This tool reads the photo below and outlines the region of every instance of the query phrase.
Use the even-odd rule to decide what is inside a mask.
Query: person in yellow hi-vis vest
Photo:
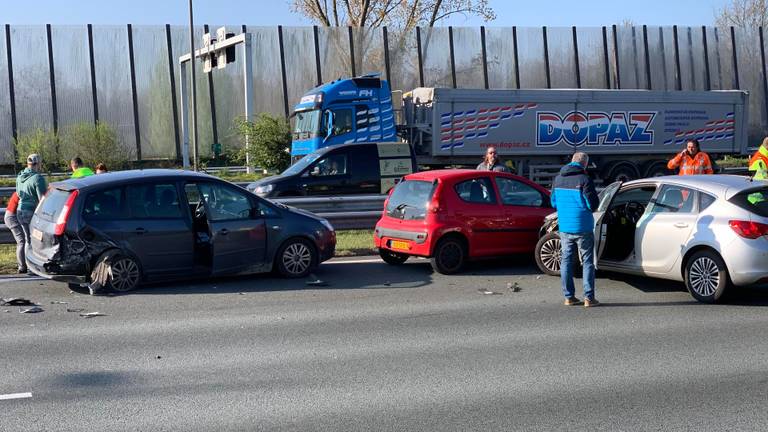
[[[756,152],[752,156],[749,161],[748,166],[749,171],[754,171],[753,179],[758,180],[763,180],[768,179],[768,137],[766,137]]]

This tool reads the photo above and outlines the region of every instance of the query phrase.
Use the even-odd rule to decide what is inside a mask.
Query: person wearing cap
[[[19,201],[16,212],[18,220],[23,232],[25,241],[25,249],[29,247],[30,243],[30,230],[29,225],[35,210],[39,202],[47,191],[47,182],[40,172],[41,166],[41,157],[37,154],[30,154],[27,159],[27,167],[19,175],[16,180],[16,192],[19,198]]]
[[[96,174],[89,168],[84,166],[84,163],[80,157],[76,157],[70,160],[70,166],[73,172],[71,178],[78,178],[90,176]]]

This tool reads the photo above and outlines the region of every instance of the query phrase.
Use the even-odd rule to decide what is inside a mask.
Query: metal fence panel
[[[717,48],[720,61],[720,72],[721,70],[720,84],[722,89],[735,89],[735,77],[733,65],[733,55],[732,40],[729,27],[719,27],[717,35]]]
[[[235,120],[244,115],[244,85],[242,45],[237,45],[236,50],[235,62],[229,64],[223,69],[214,68],[210,74],[214,82],[216,118],[217,123],[218,139],[223,152],[231,152],[241,147],[242,143],[235,129]],[[242,25],[226,25],[226,30],[231,33],[242,34]],[[216,30],[223,25],[211,25],[210,30],[213,38],[216,34]]]
[[[450,56],[449,31],[447,27],[421,28],[422,48],[422,53],[425,85],[428,87],[447,87],[449,88],[453,86],[452,79]]]
[[[756,148],[766,133],[766,127],[765,123],[766,115],[761,58],[759,50],[760,46],[758,28],[735,29],[736,47],[740,88],[749,91],[749,124],[748,128],[749,144]]]
[[[543,33],[541,28],[533,28],[527,27],[517,29],[518,43],[518,56],[520,72],[520,87],[529,89],[546,88],[546,72],[544,58],[544,54]]]
[[[642,27],[630,26],[617,26],[618,55],[620,80],[622,88],[629,89],[642,89],[646,87],[646,81],[644,65],[645,52],[642,37]]]
[[[696,90],[706,90],[706,75],[707,71],[705,63],[705,58],[703,40],[703,32],[701,27],[692,27],[686,33],[690,34],[690,39],[687,44],[689,48],[689,61],[690,67],[689,71],[693,82],[692,88]]]
[[[268,112],[276,116],[283,116],[283,100],[281,70],[279,46],[277,27],[254,27],[250,26],[246,29],[252,34],[252,60],[254,99],[254,113]]]
[[[86,26],[51,26],[52,41],[57,102],[58,124],[60,129],[72,124],[84,122],[93,123],[94,117],[91,87],[88,39]]]
[[[305,27],[283,27],[283,34],[286,70],[286,78],[288,90],[289,111],[292,111],[293,107],[300,99],[303,94],[316,86],[316,71],[313,29]],[[330,71],[326,70],[326,65],[321,61],[323,80],[327,82],[338,77],[331,78]]]
[[[17,123],[19,134],[39,128],[52,131],[52,100],[50,88],[48,55],[46,30],[45,26],[11,26],[11,39],[13,59],[14,84],[17,119]]]
[[[582,88],[600,89],[607,88],[608,85],[605,78],[605,67],[603,41],[601,28],[597,27],[589,27],[585,28],[577,28],[577,38],[579,53],[579,62],[581,74]]]
[[[124,148],[135,156],[136,145],[134,124],[127,36],[127,28],[122,26],[93,26],[93,32],[94,52],[99,119],[109,124],[116,130],[119,141]]]
[[[388,42],[390,54],[391,88],[397,90],[409,91],[419,85],[418,55],[416,35],[415,31],[406,32],[393,30],[388,32]]]
[[[13,138],[8,77],[7,50],[5,39],[4,27],[0,44],[0,163],[6,164],[14,161]]]
[[[165,158],[175,158],[175,133],[170,85],[167,42],[165,28],[158,26],[133,26],[133,35],[136,81],[142,157],[146,159]]]
[[[674,47],[672,40],[667,38],[662,27],[656,26],[648,26],[647,31],[650,69],[651,73],[652,90],[667,90],[674,89],[675,84],[674,67],[674,57],[669,55],[668,52],[673,53]]]
[[[455,64],[456,78],[458,88],[484,88],[482,48],[480,31],[479,27],[457,27],[453,29],[453,40]]]
[[[358,75],[373,73],[379,73],[383,79],[386,79],[386,72],[384,51],[383,34],[382,29],[378,28],[353,28],[355,67]]]
[[[720,45],[719,41],[720,37],[720,30],[715,27],[707,27],[707,39],[708,57],[710,73],[711,90],[716,90],[723,89],[723,68],[722,64],[723,60],[720,54]]]
[[[202,70],[202,64],[199,58],[195,63],[197,107],[198,147],[201,156],[206,157],[210,155],[210,148],[213,141],[213,131],[207,75]],[[181,26],[171,26],[171,33],[174,64],[174,69],[178,72],[179,68],[178,59],[181,55],[188,53],[190,49],[189,34],[189,27]],[[195,48],[200,49],[203,31],[203,26],[195,26]],[[192,116],[191,88],[189,88],[189,101],[187,117],[191,123]],[[177,73],[176,86],[180,92],[180,79]],[[178,109],[181,113],[181,98],[177,97]],[[187,81],[191,79],[191,71],[187,70]],[[191,146],[190,148],[190,159],[193,155]],[[190,130],[190,147],[192,135]]]
[[[490,27],[486,29],[486,42],[487,60],[489,80],[489,87],[500,89],[512,89],[516,88],[517,84],[515,80],[515,71],[513,37],[513,28],[506,28]]]
[[[320,59],[322,74],[324,81],[328,81],[335,80],[342,77],[350,77],[352,73],[348,27],[319,27],[318,32]],[[314,71],[314,67],[308,69],[308,72]],[[314,59],[314,50],[310,58]]]
[[[573,40],[571,28],[561,27],[547,27],[547,37],[551,82],[552,88],[577,88],[575,62],[575,53],[573,47]]]

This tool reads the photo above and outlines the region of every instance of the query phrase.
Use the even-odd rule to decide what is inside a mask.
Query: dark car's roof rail
[[[135,181],[141,179],[149,180],[153,179],[174,177],[181,178],[216,179],[216,177],[203,173],[192,171],[177,169],[147,169],[143,170],[137,170],[117,171],[73,179],[69,179],[62,181],[53,183],[52,186],[61,190],[70,190],[113,184],[121,184],[127,181]]]

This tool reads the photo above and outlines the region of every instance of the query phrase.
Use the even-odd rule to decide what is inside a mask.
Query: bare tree
[[[432,27],[448,17],[455,15],[472,15],[481,17],[486,21],[490,21],[496,18],[493,10],[489,5],[489,0],[325,0],[290,0],[291,10],[305,16],[320,25],[329,26],[377,27],[386,26],[406,32],[418,26]]]
[[[731,2],[716,12],[716,22],[718,26],[726,27],[731,26],[740,27],[748,29],[754,29],[768,24],[768,2],[765,0],[731,0]]]

